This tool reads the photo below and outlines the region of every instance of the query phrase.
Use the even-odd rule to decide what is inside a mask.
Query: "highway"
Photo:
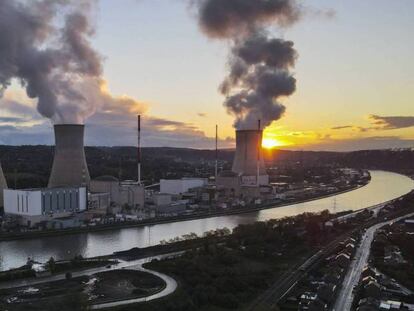
[[[405,218],[410,217],[414,215],[413,213],[407,215],[399,217],[395,219],[383,222],[375,225],[367,229],[362,238],[360,245],[357,250],[354,259],[353,259],[346,275],[343,282],[335,304],[333,308],[334,311],[349,311],[351,308],[354,296],[353,293],[353,289],[358,283],[362,272],[368,261],[370,252],[370,248],[375,235],[375,232],[382,227]]]

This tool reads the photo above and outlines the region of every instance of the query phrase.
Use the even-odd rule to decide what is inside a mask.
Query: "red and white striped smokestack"
[[[6,179],[5,179],[2,168],[1,163],[0,164],[0,207],[2,207],[4,206],[3,195],[3,190],[8,188],[7,185]]]
[[[217,181],[218,173],[218,125],[216,125],[216,129],[215,142],[215,181]]]
[[[259,188],[260,184],[259,178],[260,174],[260,161],[261,153],[262,135],[261,133],[261,138],[257,143],[257,151],[256,176],[256,184]],[[258,131],[262,133],[261,128],[261,121],[259,118],[258,123]]]

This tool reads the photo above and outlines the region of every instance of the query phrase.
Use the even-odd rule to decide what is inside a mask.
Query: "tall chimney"
[[[218,125],[216,125],[215,142],[215,180],[217,183],[218,171]]]
[[[0,207],[4,206],[3,195],[3,190],[8,188],[7,185],[6,179],[5,179],[2,168],[1,163],[0,164]]]
[[[138,133],[137,140],[138,138],[137,145],[137,163],[138,167],[137,168],[138,170],[137,181],[140,186],[141,182],[141,117],[142,116],[138,115],[138,125],[137,129],[138,129],[137,135]]]
[[[260,140],[257,142],[256,149],[257,158],[256,161],[256,184],[259,188],[260,184],[260,180],[259,182],[260,174],[260,162],[262,154],[262,146],[261,148],[262,142],[262,134]],[[258,123],[258,131],[260,131],[262,133],[261,131],[261,121],[259,118]]]
[[[55,140],[55,146],[54,159],[48,187],[83,186],[88,186],[90,182],[90,177],[86,161],[84,149],[84,125],[72,124],[60,124],[54,126]]]
[[[232,168],[232,171],[235,173],[246,176],[251,176],[256,179],[256,176],[260,175],[266,175],[266,172],[263,157],[261,144],[262,142],[262,132],[261,128],[256,130],[236,130],[236,150]]]

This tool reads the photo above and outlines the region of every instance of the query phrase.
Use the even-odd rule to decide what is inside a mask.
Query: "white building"
[[[94,193],[109,193],[111,202],[120,207],[127,205],[134,208],[144,208],[145,194],[144,187],[136,182],[132,181],[120,181],[116,178],[111,176],[103,176],[91,181],[90,186],[90,191]]]
[[[208,179],[204,178],[184,178],[180,179],[175,179],[171,180],[161,179],[160,182],[160,193],[171,194],[176,194],[174,195],[182,194],[189,191],[191,189],[206,186],[208,183]]]
[[[155,206],[166,206],[171,204],[172,202],[172,195],[170,194],[161,193],[157,193],[152,196],[153,200]]]
[[[43,221],[68,216],[74,213],[85,211],[87,206],[87,193],[85,187],[67,187],[63,188],[56,188],[34,189],[16,190],[4,189],[4,211],[6,215],[17,216],[21,225],[33,226]]]

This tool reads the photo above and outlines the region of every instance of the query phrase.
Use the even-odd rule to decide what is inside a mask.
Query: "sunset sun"
[[[286,145],[287,144],[283,142],[274,138],[263,138],[262,143],[262,147],[266,148],[267,149],[271,149],[282,146]]]

